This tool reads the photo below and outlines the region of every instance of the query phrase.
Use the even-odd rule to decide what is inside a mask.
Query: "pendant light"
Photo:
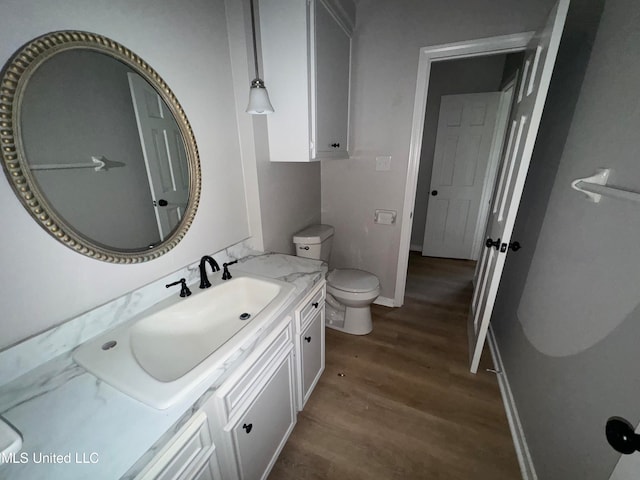
[[[253,48],[255,71],[255,78],[250,84],[249,103],[246,110],[247,113],[255,115],[273,113],[274,111],[273,107],[270,102],[264,81],[259,77],[256,38],[255,18],[254,9],[254,0],[250,0],[253,43]]]

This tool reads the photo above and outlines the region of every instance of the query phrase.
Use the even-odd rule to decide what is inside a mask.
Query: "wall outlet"
[[[390,171],[391,169],[391,163],[392,157],[390,156],[377,156],[376,159],[376,171]]]

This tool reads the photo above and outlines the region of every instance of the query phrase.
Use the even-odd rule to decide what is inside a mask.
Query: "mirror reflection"
[[[54,212],[80,236],[106,249],[124,252],[145,251],[163,242],[176,230],[184,216],[189,199],[189,166],[181,131],[168,106],[152,86],[128,65],[106,54],[91,49],[69,49],[49,57],[30,76],[21,98],[19,139],[33,180]]]

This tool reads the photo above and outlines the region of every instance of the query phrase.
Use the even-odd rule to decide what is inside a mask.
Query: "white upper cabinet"
[[[270,161],[308,162],[326,158],[348,158],[348,134],[351,45],[351,27],[353,21],[337,1],[311,0],[259,0],[259,10],[264,78],[275,113],[267,116]]]

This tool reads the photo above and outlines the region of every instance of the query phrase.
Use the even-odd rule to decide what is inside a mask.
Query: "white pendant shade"
[[[247,107],[246,112],[250,114],[264,114],[273,113],[274,109],[269,99],[268,93],[265,87],[259,87],[253,86],[250,88],[249,103]]]
[[[264,82],[260,79],[258,71],[258,61],[256,35],[255,23],[254,0],[250,0],[253,49],[255,72],[256,78],[251,82],[249,100],[246,112],[250,114],[257,115],[273,113],[274,109],[270,102]]]

